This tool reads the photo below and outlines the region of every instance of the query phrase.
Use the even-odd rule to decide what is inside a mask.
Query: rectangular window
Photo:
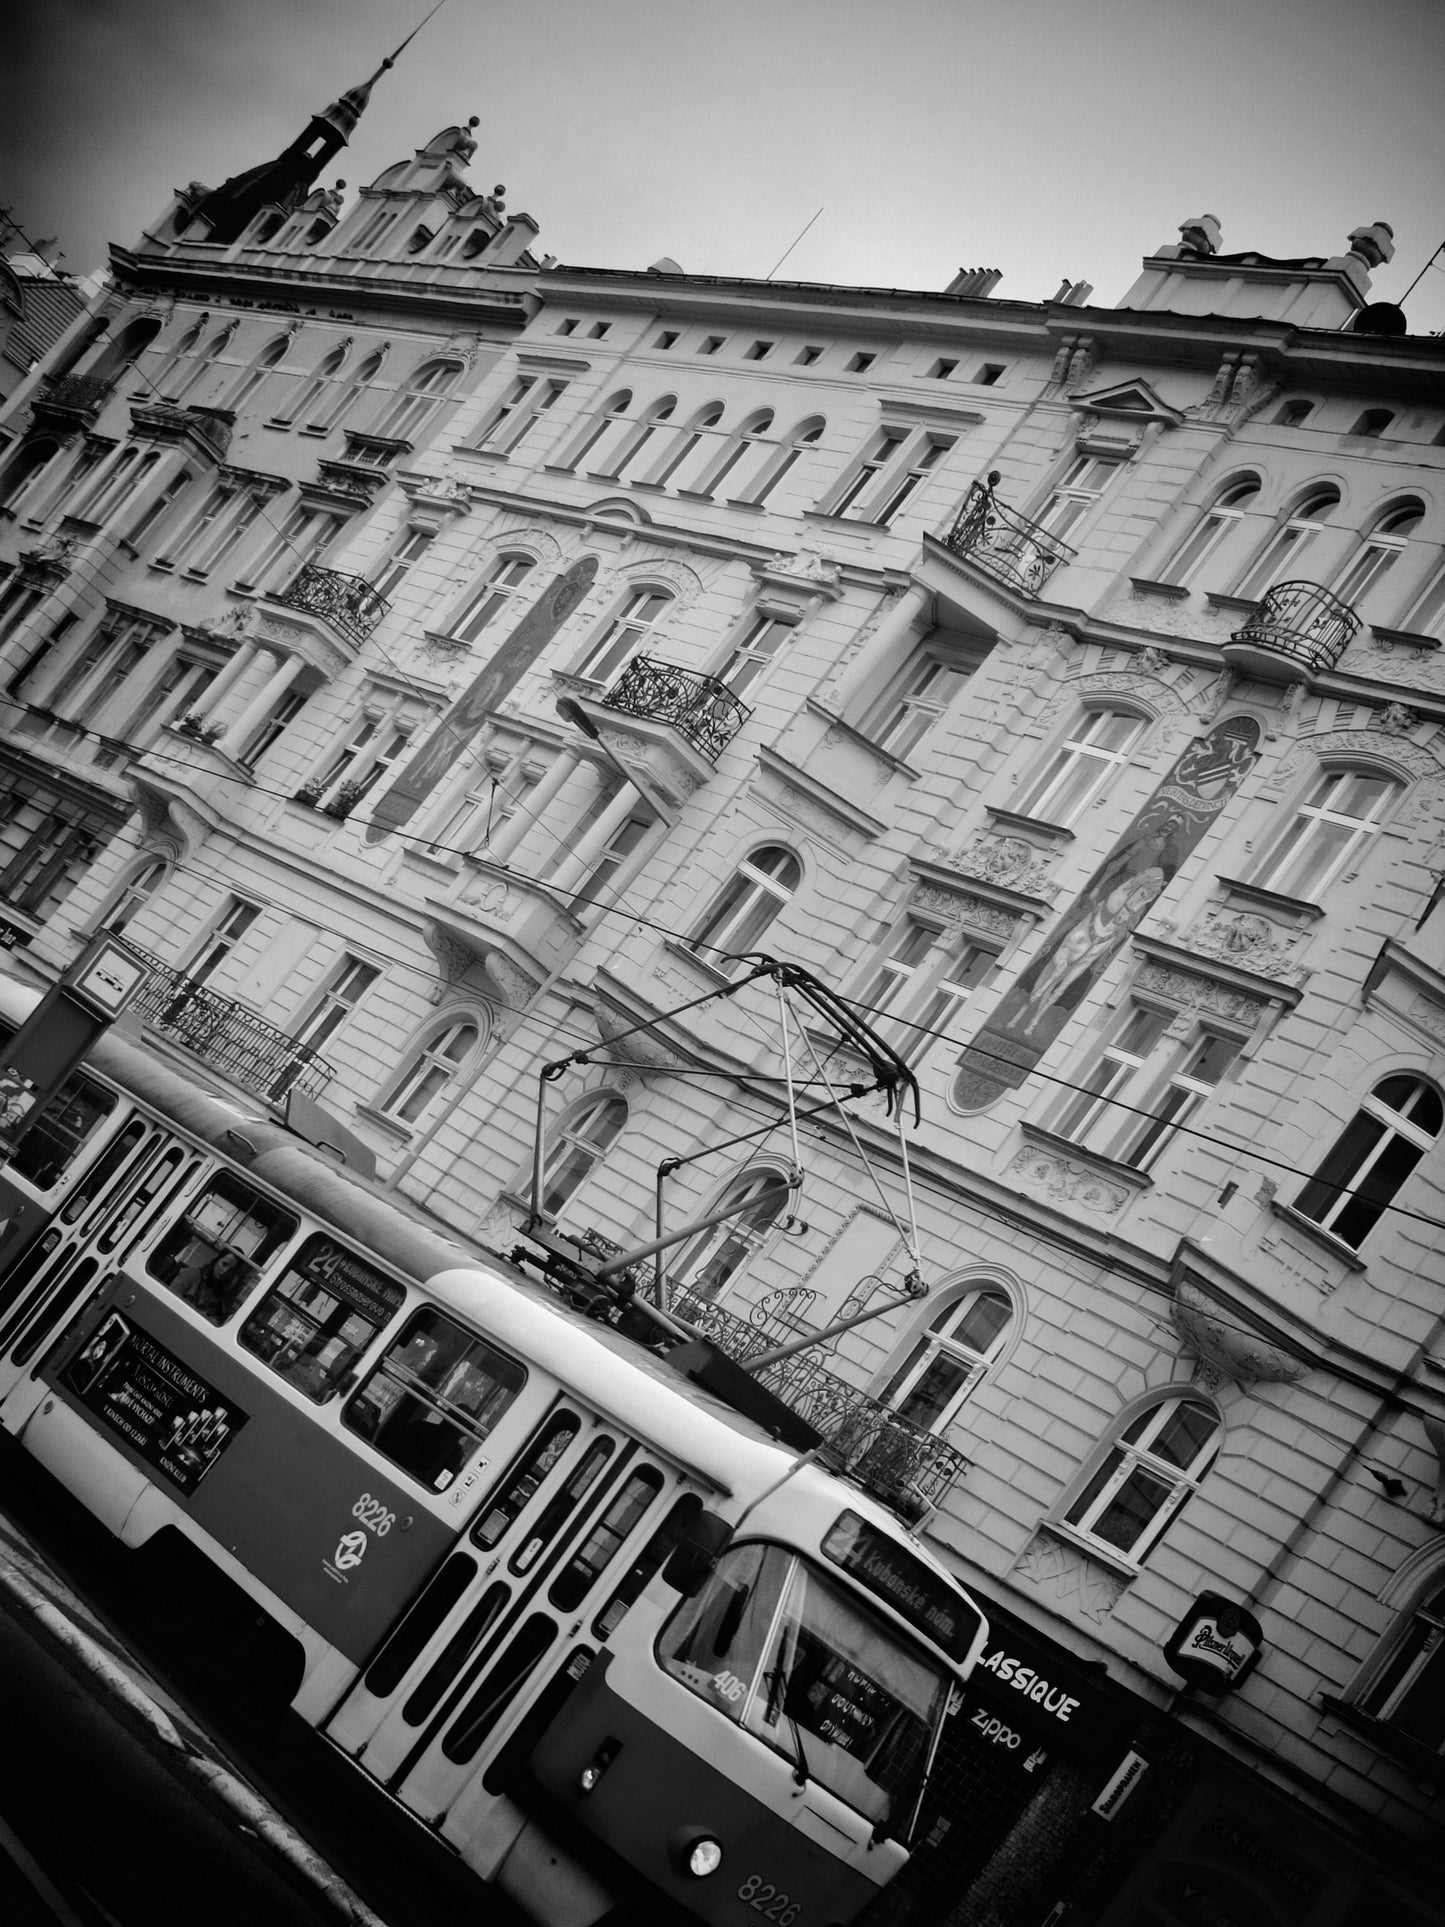
[[[317,1050],[321,1049],[339,1029],[380,974],[379,968],[346,955],[307,1016],[291,1034],[296,1042]]]
[[[316,1235],[305,1242],[240,1329],[240,1344],[317,1404],[336,1394],[377,1332],[403,1307],[405,1289],[326,1236]]]
[[[791,638],[795,627],[793,623],[760,612],[730,652],[726,662],[718,672],[718,678],[741,699],[761,677],[770,663]]]
[[[908,438],[903,430],[886,428],[879,431],[863,458],[834,499],[826,505],[826,513],[842,517],[873,485],[881,473],[899,452]]]
[[[910,1064],[916,1065],[932,1045],[951,1032],[973,992],[995,962],[996,952],[967,939],[953,939],[933,926],[909,916],[895,929],[856,998],[868,1019],[876,1024],[892,1047]]]
[[[776,345],[775,341],[759,339],[754,341],[745,352],[744,359],[752,361],[759,361],[767,356]]]
[[[192,982],[204,982],[218,970],[259,917],[259,907],[237,899],[231,899],[210,936],[204,939],[192,963],[187,967],[186,974]]]
[[[436,1310],[418,1312],[343,1410],[343,1422],[398,1467],[435,1491],[444,1491],[507,1411],[527,1380],[524,1367]]]
[[[1017,808],[1024,814],[1065,828],[1075,821],[1087,805],[1110,783],[1129,758],[1145,727],[1144,719],[1128,712],[1101,709],[1086,712],[1068,738],[1060,745],[1034,784],[1027,789]]]
[[[1059,538],[1064,538],[1100,498],[1116,471],[1123,466],[1122,458],[1092,456],[1082,453],[1077,455],[1063,477],[1057,484],[1035,519],[1041,529]]]
[[[517,446],[539,418],[555,406],[565,392],[568,384],[565,380],[545,379],[537,374],[519,376],[498,406],[477,443],[477,447],[504,453]]]
[[[1111,1040],[1071,1080],[1077,1087],[1064,1103],[1053,1127],[1062,1137],[1137,1170],[1146,1170],[1155,1162],[1178,1130],[1207,1100],[1239,1054],[1243,1040],[1199,1027],[1183,1042],[1169,1036],[1179,1014],[1175,1012],[1134,1005]]]
[[[259,1271],[298,1230],[300,1220],[230,1173],[215,1175],[148,1257],[146,1270],[214,1323],[223,1323],[234,1313],[255,1282]]]
[[[907,669],[863,723],[864,733],[889,754],[904,761],[948,709],[973,672],[973,665],[951,660],[928,649],[908,665]]]

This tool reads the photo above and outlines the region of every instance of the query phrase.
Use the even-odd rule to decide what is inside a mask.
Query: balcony
[[[558,702],[558,712],[604,746],[661,815],[672,821],[690,796],[709,779],[723,750],[752,715],[750,709],[714,677],[641,656],[632,660],[602,698],[584,682],[558,677],[564,691]]]
[[[305,564],[285,589],[272,599],[280,606],[321,619],[354,649],[363,646],[388,612],[389,605],[365,580],[313,564]]]
[[[523,1008],[547,977],[564,966],[575,954],[585,932],[566,901],[542,884],[515,875],[504,866],[471,856],[464,861],[462,878],[447,895],[427,897],[423,936],[437,958],[445,983],[456,982],[473,963],[484,970],[494,997],[508,1008]]]
[[[1257,680],[1272,683],[1295,683],[1334,667],[1362,627],[1355,611],[1327,590],[1310,581],[1288,581],[1269,588],[1243,626],[1224,644],[1223,653],[1229,666]]]
[[[141,956],[148,966],[149,976],[133,1007],[149,1030],[200,1059],[209,1067],[269,1103],[281,1103],[294,1091],[318,1098],[336,1074],[333,1067],[316,1052],[292,1038],[257,1013],[226,998],[138,948],[127,938],[128,947]]]
[[[814,1352],[799,1352],[757,1372],[756,1379],[825,1437],[824,1459],[890,1507],[912,1518],[940,1503],[968,1463],[958,1450],[827,1369]],[[673,1310],[737,1362],[743,1363],[789,1334],[768,1331],[766,1323],[742,1319],[703,1300],[686,1295],[675,1302]]]
[[[37,421],[43,418],[57,426],[70,428],[89,425],[110,396],[114,386],[114,378],[105,376],[67,374],[45,377],[32,398],[32,406]]]
[[[1034,599],[1049,577],[1060,564],[1072,560],[1078,552],[1033,522],[997,501],[991,486],[977,481],[970,488],[958,521],[941,542],[950,552],[966,558],[998,580]]]
[[[751,715],[750,710],[715,678],[643,657],[630,662],[604,699],[604,708],[671,727],[713,766],[721,753]]]

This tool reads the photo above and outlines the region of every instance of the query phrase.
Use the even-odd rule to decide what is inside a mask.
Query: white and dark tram
[[[114,1033],[28,1130],[0,1177],[0,1424],[137,1557],[137,1575],[172,1590],[194,1581],[198,1612],[238,1601],[293,1712],[545,1927],[582,1927],[600,1919],[842,1927],[906,1861],[940,1727],[986,1638],[980,1610],[893,1513],[609,1324],[584,1316],[508,1261],[467,1251],[265,1116],[203,1088]],[[37,1000],[34,992],[0,978],[0,1023],[14,1030]]]

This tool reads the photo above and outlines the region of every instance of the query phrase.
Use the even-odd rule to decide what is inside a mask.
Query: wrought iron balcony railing
[[[629,663],[603,700],[604,707],[675,728],[707,761],[713,763],[751,715],[751,710],[714,677],[640,656]]]
[[[1243,651],[1263,652],[1263,659],[1273,656],[1306,671],[1315,672],[1333,668],[1360,630],[1361,622],[1353,609],[1326,589],[1310,581],[1297,580],[1275,584],[1265,594],[1242,627],[1231,636],[1230,643]]]
[[[804,1351],[765,1367],[756,1374],[758,1381],[825,1436],[825,1457],[886,1503],[913,1515],[939,1502],[968,1464],[961,1452],[827,1369],[815,1351]],[[689,1294],[678,1299],[671,1308],[732,1358],[741,1363],[778,1343],[783,1334],[760,1321],[743,1319]]]
[[[127,938],[127,946],[144,958],[150,974],[134,1005],[147,1027],[196,1056],[253,1093],[275,1104],[283,1101],[293,1089],[318,1098],[336,1074],[333,1067],[314,1050],[292,1038],[257,1013],[221,995],[141,950]]]
[[[388,612],[388,604],[365,580],[313,564],[306,564],[276,599],[282,606],[318,616],[329,623],[343,638],[358,647],[364,644]]]
[[[114,386],[114,377],[67,374],[44,378],[34,397],[34,406],[66,415],[93,416],[109,397]]]
[[[977,481],[972,484],[957,522],[943,540],[944,546],[957,555],[964,556],[995,577],[1031,597],[1037,596],[1046,580],[1060,564],[1074,558],[1077,551],[1035,523],[998,502],[991,486]]]

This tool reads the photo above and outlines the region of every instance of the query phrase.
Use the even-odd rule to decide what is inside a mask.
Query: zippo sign
[[[1164,1658],[1172,1670],[1182,1678],[1206,1692],[1221,1694],[1240,1684],[1258,1662],[1264,1641],[1260,1623],[1248,1610],[1218,1594],[1202,1593],[1164,1646]]]

